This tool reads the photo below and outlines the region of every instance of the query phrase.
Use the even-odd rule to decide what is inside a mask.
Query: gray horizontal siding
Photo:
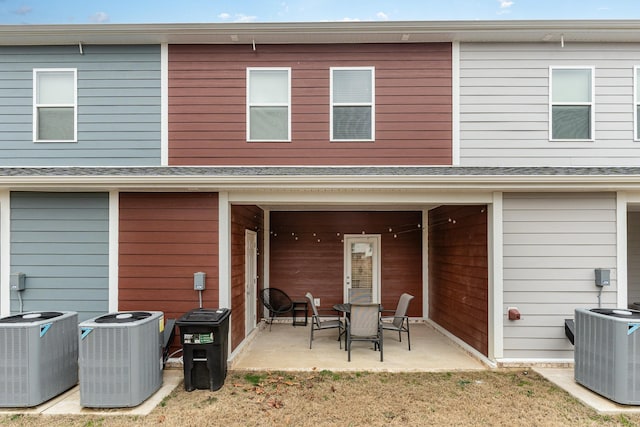
[[[151,166],[160,164],[160,46],[90,46],[83,46],[84,54],[80,56],[78,46],[49,46],[0,47],[0,166]],[[78,68],[78,143],[34,143],[32,134],[33,68]]]
[[[640,160],[640,142],[634,141],[633,116],[633,67],[640,64],[640,44],[615,45],[601,44],[567,43],[563,49],[559,43],[462,43],[460,49],[460,165],[469,166],[635,166]],[[595,66],[595,142],[575,142],[549,141],[549,66]]]
[[[77,311],[81,321],[108,311],[108,219],[108,209],[109,201],[107,193],[41,193],[13,192],[11,196],[11,271],[26,273],[26,289],[22,294],[25,310],[68,310]],[[11,292],[11,312],[18,312],[17,294]]]
[[[611,268],[611,286],[605,288],[601,298],[603,307],[615,307],[617,302],[616,251],[616,199],[614,193],[513,193],[504,195],[503,214],[503,268],[503,314],[511,306],[519,308],[522,320],[514,321],[504,320],[504,358],[573,358],[573,347],[564,335],[564,319],[573,318],[575,307],[596,307],[598,303],[598,289],[594,283],[594,268]]]

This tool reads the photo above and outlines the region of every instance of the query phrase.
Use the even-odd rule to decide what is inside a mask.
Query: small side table
[[[300,325],[301,326],[306,326],[308,321],[308,301],[293,301],[293,327]],[[304,320],[302,320],[302,313],[304,313]]]

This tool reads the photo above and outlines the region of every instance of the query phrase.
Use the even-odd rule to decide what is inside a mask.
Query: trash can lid
[[[65,313],[59,312],[28,312],[22,313],[16,315],[10,316],[4,318],[0,318],[0,323],[33,323],[55,318],[63,315]]]
[[[189,311],[182,316],[175,322],[179,327],[181,323],[184,325],[193,324],[218,324],[224,321],[230,315],[230,309],[226,308],[211,309],[199,308]]]

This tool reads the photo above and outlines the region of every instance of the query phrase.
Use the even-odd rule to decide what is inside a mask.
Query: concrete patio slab
[[[584,404],[591,407],[601,414],[614,414],[631,413],[636,414],[640,413],[640,406],[620,405],[592,391],[577,383],[574,379],[574,372],[573,368],[539,368],[535,367],[533,370],[566,391]]]
[[[338,348],[337,329],[315,332],[312,349],[309,349],[310,326],[299,326],[293,327],[291,323],[274,323],[270,332],[268,326],[262,325],[246,348],[231,361],[231,369],[246,370],[270,370],[295,371],[321,370],[344,371],[385,371],[394,372],[476,370],[488,369],[486,365],[439,332],[429,324],[421,322],[411,324],[411,351],[407,349],[406,334],[401,337],[403,341],[399,342],[397,333],[389,331],[384,332],[384,361],[380,363],[380,353],[372,350],[372,345],[367,342],[357,342],[352,345],[351,363],[347,361],[347,355],[342,342],[342,349]]]
[[[183,378],[183,374],[182,370],[174,369],[166,369],[163,373],[163,383],[159,390],[138,406],[130,408],[83,408],[80,404],[80,392],[78,384],[66,392],[42,404],[32,408],[0,408],[0,414],[32,414],[57,415],[147,415],[168,395],[173,391]]]

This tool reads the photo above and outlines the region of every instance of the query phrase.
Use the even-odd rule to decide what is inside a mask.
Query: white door
[[[246,314],[245,319],[245,337],[256,327],[257,318],[256,307],[256,297],[258,276],[257,275],[257,232],[250,230],[245,230],[245,310]]]
[[[380,235],[344,235],[344,301],[349,302],[351,293],[361,292],[364,296],[365,300],[359,299],[363,302],[380,302]]]

